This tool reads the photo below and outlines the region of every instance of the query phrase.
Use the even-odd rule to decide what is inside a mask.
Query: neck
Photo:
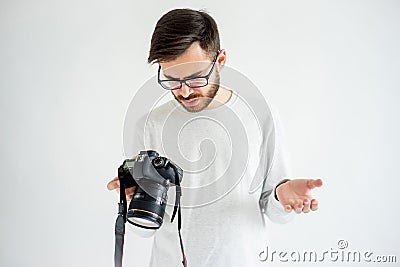
[[[206,110],[208,110],[216,108],[225,104],[229,101],[232,95],[232,91],[224,88],[220,87],[211,103],[207,106]]]

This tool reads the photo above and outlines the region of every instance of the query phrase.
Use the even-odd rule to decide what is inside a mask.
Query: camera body
[[[171,186],[177,186],[176,190],[180,192],[180,185],[183,175],[183,170],[177,165],[167,158],[160,156],[155,150],[142,151],[133,159],[126,159],[118,169],[118,173],[121,189],[137,186],[134,193],[127,212],[127,221],[136,226],[149,229],[157,229],[162,225],[167,201],[167,195],[168,191]]]

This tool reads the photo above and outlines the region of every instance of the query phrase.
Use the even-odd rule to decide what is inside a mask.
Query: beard
[[[186,111],[194,113],[195,112],[199,112],[203,110],[209,106],[209,105],[215,97],[219,89],[220,85],[220,80],[219,73],[217,73],[215,78],[213,82],[209,85],[209,89],[205,94],[195,93],[194,93],[190,95],[186,98],[181,96],[181,95],[176,96],[176,95],[172,93],[175,99],[184,107]],[[186,106],[183,101],[187,101],[189,100],[196,99],[196,97],[199,101],[198,105],[192,106]]]

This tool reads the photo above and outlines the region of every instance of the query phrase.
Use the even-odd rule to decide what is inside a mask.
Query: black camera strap
[[[123,250],[125,230],[125,224],[127,220],[127,204],[125,188],[120,180],[120,203],[118,203],[119,210],[118,211],[118,216],[116,220],[115,229],[115,240],[114,263],[114,267],[122,267]],[[171,224],[178,213],[178,233],[180,241],[180,245],[182,254],[182,263],[184,267],[187,267],[187,262],[184,250],[183,242],[181,234],[181,220],[182,222],[181,214],[181,210],[180,199],[182,195],[180,184],[180,180],[176,168],[172,165],[175,170],[176,176],[175,174],[176,193],[175,204],[171,220]]]
[[[115,267],[122,267],[123,248],[124,242],[125,226],[125,222],[122,215],[120,214],[119,214],[116,221],[115,228],[115,250],[114,259]]]
[[[122,267],[123,249],[124,242],[125,228],[125,224],[127,219],[126,217],[127,203],[125,189],[125,188],[120,180],[120,203],[118,203],[119,210],[118,211],[118,216],[116,220],[115,229],[115,241],[114,262],[114,266],[117,267]]]
[[[181,189],[179,176],[177,174],[177,170],[175,169],[175,173],[176,173],[175,177],[176,191],[175,204],[173,212],[171,219],[171,223],[172,223],[174,219],[177,212],[178,212],[178,233],[180,241],[180,245],[182,254],[182,263],[184,267],[187,267],[187,262],[184,250],[183,242],[181,234],[181,220],[182,222],[181,214],[181,210],[180,199],[182,195]],[[175,168],[174,166],[173,166],[172,164],[173,168]]]

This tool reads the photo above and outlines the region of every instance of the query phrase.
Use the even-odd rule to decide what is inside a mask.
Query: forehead
[[[160,65],[163,72],[166,75],[177,78],[182,78],[187,77],[197,72],[205,70],[209,66],[211,62],[209,57],[204,50],[200,47],[197,42],[191,45],[184,53],[175,59],[167,62],[160,62]]]
[[[163,75],[167,78],[171,78],[182,79],[189,78],[197,76],[206,76],[210,66],[210,61],[204,62],[206,61],[202,61],[200,62],[191,62],[181,63],[176,65],[172,65],[169,67],[164,69],[161,67],[161,71]]]

